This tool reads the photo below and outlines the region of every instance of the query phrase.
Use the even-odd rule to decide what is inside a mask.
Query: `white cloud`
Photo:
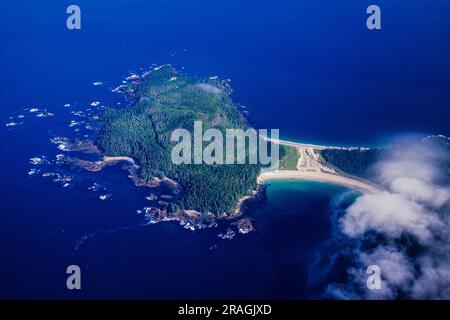
[[[402,177],[394,180],[390,183],[390,187],[391,191],[406,196],[411,200],[422,202],[430,205],[435,208],[438,208],[442,206],[448,201],[449,201],[450,195],[448,188],[438,187],[430,183],[421,180],[416,178]]]
[[[438,218],[421,205],[408,199],[400,194],[395,194],[387,192],[383,192],[379,194],[366,194],[357,199],[355,203],[349,207],[346,214],[342,220],[343,229],[344,233],[352,237],[361,236],[367,231],[374,230],[383,233],[388,236],[397,238],[401,236],[403,232],[407,232],[415,236],[422,242],[429,241],[432,235],[431,228],[441,224]]]
[[[447,151],[429,143],[416,142],[404,143],[391,152],[390,156],[377,164],[374,171],[376,179],[386,190],[377,194],[365,194],[358,198],[346,211],[340,222],[343,233],[350,237],[363,239],[367,232],[376,232],[384,237],[383,243],[374,243],[370,250],[355,249],[356,265],[348,269],[351,281],[344,286],[332,285],[327,289],[336,297],[341,298],[355,297],[374,299],[388,299],[409,297],[419,299],[435,299],[450,298],[450,205],[449,170],[443,163],[449,159]],[[365,286],[366,268],[372,264],[380,265],[383,285],[381,290],[370,290]],[[415,238],[419,247],[411,250],[411,244],[401,240],[402,234]]]
[[[426,255],[418,259],[418,263],[420,266],[420,274],[415,281],[411,289],[411,297],[417,299],[450,299],[450,260],[447,252],[443,257],[433,257],[429,255]]]

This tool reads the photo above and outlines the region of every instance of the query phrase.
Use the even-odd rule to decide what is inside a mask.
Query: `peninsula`
[[[285,147],[284,158],[291,157],[290,162],[296,165],[290,167],[285,165],[282,158],[280,170],[266,172],[262,172],[258,177],[258,183],[263,183],[267,181],[281,179],[281,180],[292,179],[317,181],[345,186],[346,187],[369,193],[374,193],[382,191],[376,185],[360,177],[350,175],[337,167],[326,161],[322,154],[326,151],[336,157],[344,153],[350,161],[354,161],[355,156],[348,157],[348,153],[359,153],[366,161],[367,157],[364,152],[370,152],[368,148],[323,146],[320,145],[306,144],[282,140],[276,140],[268,138],[266,139]],[[370,162],[364,166],[368,167]]]

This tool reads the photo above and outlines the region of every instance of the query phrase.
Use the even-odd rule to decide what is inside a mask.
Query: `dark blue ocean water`
[[[310,262],[330,236],[329,201],[346,190],[321,184],[278,181],[268,188],[269,198],[266,206],[254,213],[256,232],[227,241],[217,238],[218,229],[190,233],[173,222],[143,227],[135,211],[143,206],[145,191],[134,188],[124,172],[117,168],[109,168],[95,176],[78,172],[72,184],[66,188],[38,176],[27,176],[29,158],[38,155],[52,157],[59,152],[48,141],[52,135],[74,135],[67,124],[73,117],[63,105],[70,102],[73,108],[83,109],[96,99],[110,106],[123,99],[109,92],[131,71],[137,72],[167,62],[193,75],[231,78],[235,99],[250,110],[249,120],[261,128],[279,128],[283,138],[332,144],[382,144],[394,135],[407,132],[449,135],[450,75],[450,2],[446,0],[424,1],[375,1],[382,9],[382,30],[370,32],[365,27],[365,10],[372,1],[306,1],[301,0],[267,1],[220,0],[216,1],[135,0],[121,1],[4,1],[0,3],[0,162],[1,204],[0,211],[0,298],[147,298],[307,298],[317,294],[307,289]],[[73,262],[83,269],[83,291],[74,293],[65,289],[65,267]],[[82,9],[82,30],[69,31],[65,27],[66,7],[74,2]],[[101,201],[86,189],[94,182],[102,182],[112,194],[111,200]],[[56,113],[54,118],[37,119],[22,109],[36,106]],[[23,124],[12,128],[3,126],[18,114],[24,114]],[[104,81],[103,87],[92,87],[92,81]],[[92,234],[89,238],[74,251],[81,238]]]

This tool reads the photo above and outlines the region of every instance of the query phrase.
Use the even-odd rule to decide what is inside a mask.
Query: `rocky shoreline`
[[[210,212],[201,212],[194,210],[187,210],[183,209],[177,212],[169,210],[168,206],[160,207],[147,207],[137,212],[144,215],[146,220],[145,222],[150,224],[157,223],[164,221],[177,221],[185,228],[193,231],[197,229],[203,229],[217,226],[219,221],[224,221],[237,220],[230,224],[237,227],[240,234],[246,234],[255,230],[253,223],[253,219],[249,217],[245,217],[246,214],[266,200],[266,193],[265,186],[260,185],[257,190],[253,191],[252,194],[244,197],[240,200],[235,211],[233,212],[216,215]]]
[[[260,184],[257,189],[253,191],[239,200],[234,211],[230,212],[226,212],[216,215],[210,212],[201,212],[194,210],[188,210],[182,209],[178,211],[171,210],[172,207],[169,201],[178,195],[182,192],[182,186],[176,181],[167,177],[155,177],[150,180],[141,179],[137,174],[138,166],[132,160],[123,160],[127,157],[103,157],[103,160],[91,161],[69,156],[65,156],[62,160],[62,162],[73,164],[85,170],[92,172],[98,172],[107,166],[111,166],[115,165],[119,162],[128,161],[128,165],[124,165],[124,169],[128,170],[130,178],[136,187],[140,187],[155,188],[164,186],[170,189],[173,195],[164,197],[165,201],[159,201],[159,206],[144,207],[142,210],[138,210],[138,214],[144,215],[144,224],[152,224],[167,221],[177,221],[186,229],[192,230],[209,228],[217,226],[219,221],[230,220],[237,220],[230,224],[237,227],[239,233],[244,234],[248,233],[254,230],[251,217],[242,217],[253,208],[266,199],[265,186]],[[52,139],[52,143],[57,144],[59,149],[65,151],[87,153],[93,153],[101,155],[100,151],[93,142],[88,140],[72,142],[65,138]],[[150,200],[156,200],[155,196]]]

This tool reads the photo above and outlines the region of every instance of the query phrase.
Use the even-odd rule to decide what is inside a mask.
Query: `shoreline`
[[[124,161],[128,162],[133,165],[136,166],[135,160],[133,158],[124,156],[103,156],[102,160],[101,161],[105,163],[116,162],[120,161]]]
[[[381,192],[381,189],[371,183],[359,178],[338,173],[334,168],[323,162],[315,151],[328,149],[349,150],[356,149],[363,150],[368,148],[362,147],[347,147],[325,146],[293,142],[279,139],[265,138],[268,141],[281,145],[291,146],[297,149],[298,157],[296,170],[278,170],[266,172],[262,172],[258,175],[257,180],[258,184],[264,184],[265,181],[272,180],[293,180],[316,181],[324,183],[328,183],[342,186],[360,191],[364,193],[370,193],[372,194]]]
[[[274,171],[262,173],[258,176],[257,180],[259,184],[263,184],[268,181],[273,180],[293,180],[314,181],[338,185],[364,192],[374,194],[382,191],[375,186],[360,180],[334,174],[314,172],[310,172],[291,170],[282,170],[280,171]]]
[[[258,185],[263,186],[267,181],[274,180],[293,180],[314,181],[338,185],[365,193],[378,193],[382,191],[376,186],[355,177],[341,175],[331,168],[323,164],[315,155],[314,150],[334,149],[341,149],[341,147],[325,146],[306,144],[278,139],[264,138],[267,140],[280,145],[287,145],[297,148],[299,157],[298,159],[297,170],[279,170],[260,173],[256,178]],[[103,155],[102,159],[94,162],[78,159],[71,160],[88,171],[99,171],[104,167],[108,165],[114,165],[119,162],[127,162],[135,168],[139,168],[134,159],[126,156],[111,156]],[[252,193],[245,195],[241,198],[237,202],[234,210],[224,217],[230,219],[237,218],[243,214],[242,210],[245,202],[253,200],[259,191],[255,190]],[[153,181],[152,185],[143,184],[138,181],[134,180],[135,186],[155,186],[160,184]]]
[[[280,145],[284,145],[289,146],[300,148],[309,148],[315,150],[335,149],[336,150],[351,150],[358,149],[363,150],[370,149],[369,147],[343,146],[323,145],[306,143],[290,141],[281,139],[276,139],[264,137],[264,140],[275,143]]]

